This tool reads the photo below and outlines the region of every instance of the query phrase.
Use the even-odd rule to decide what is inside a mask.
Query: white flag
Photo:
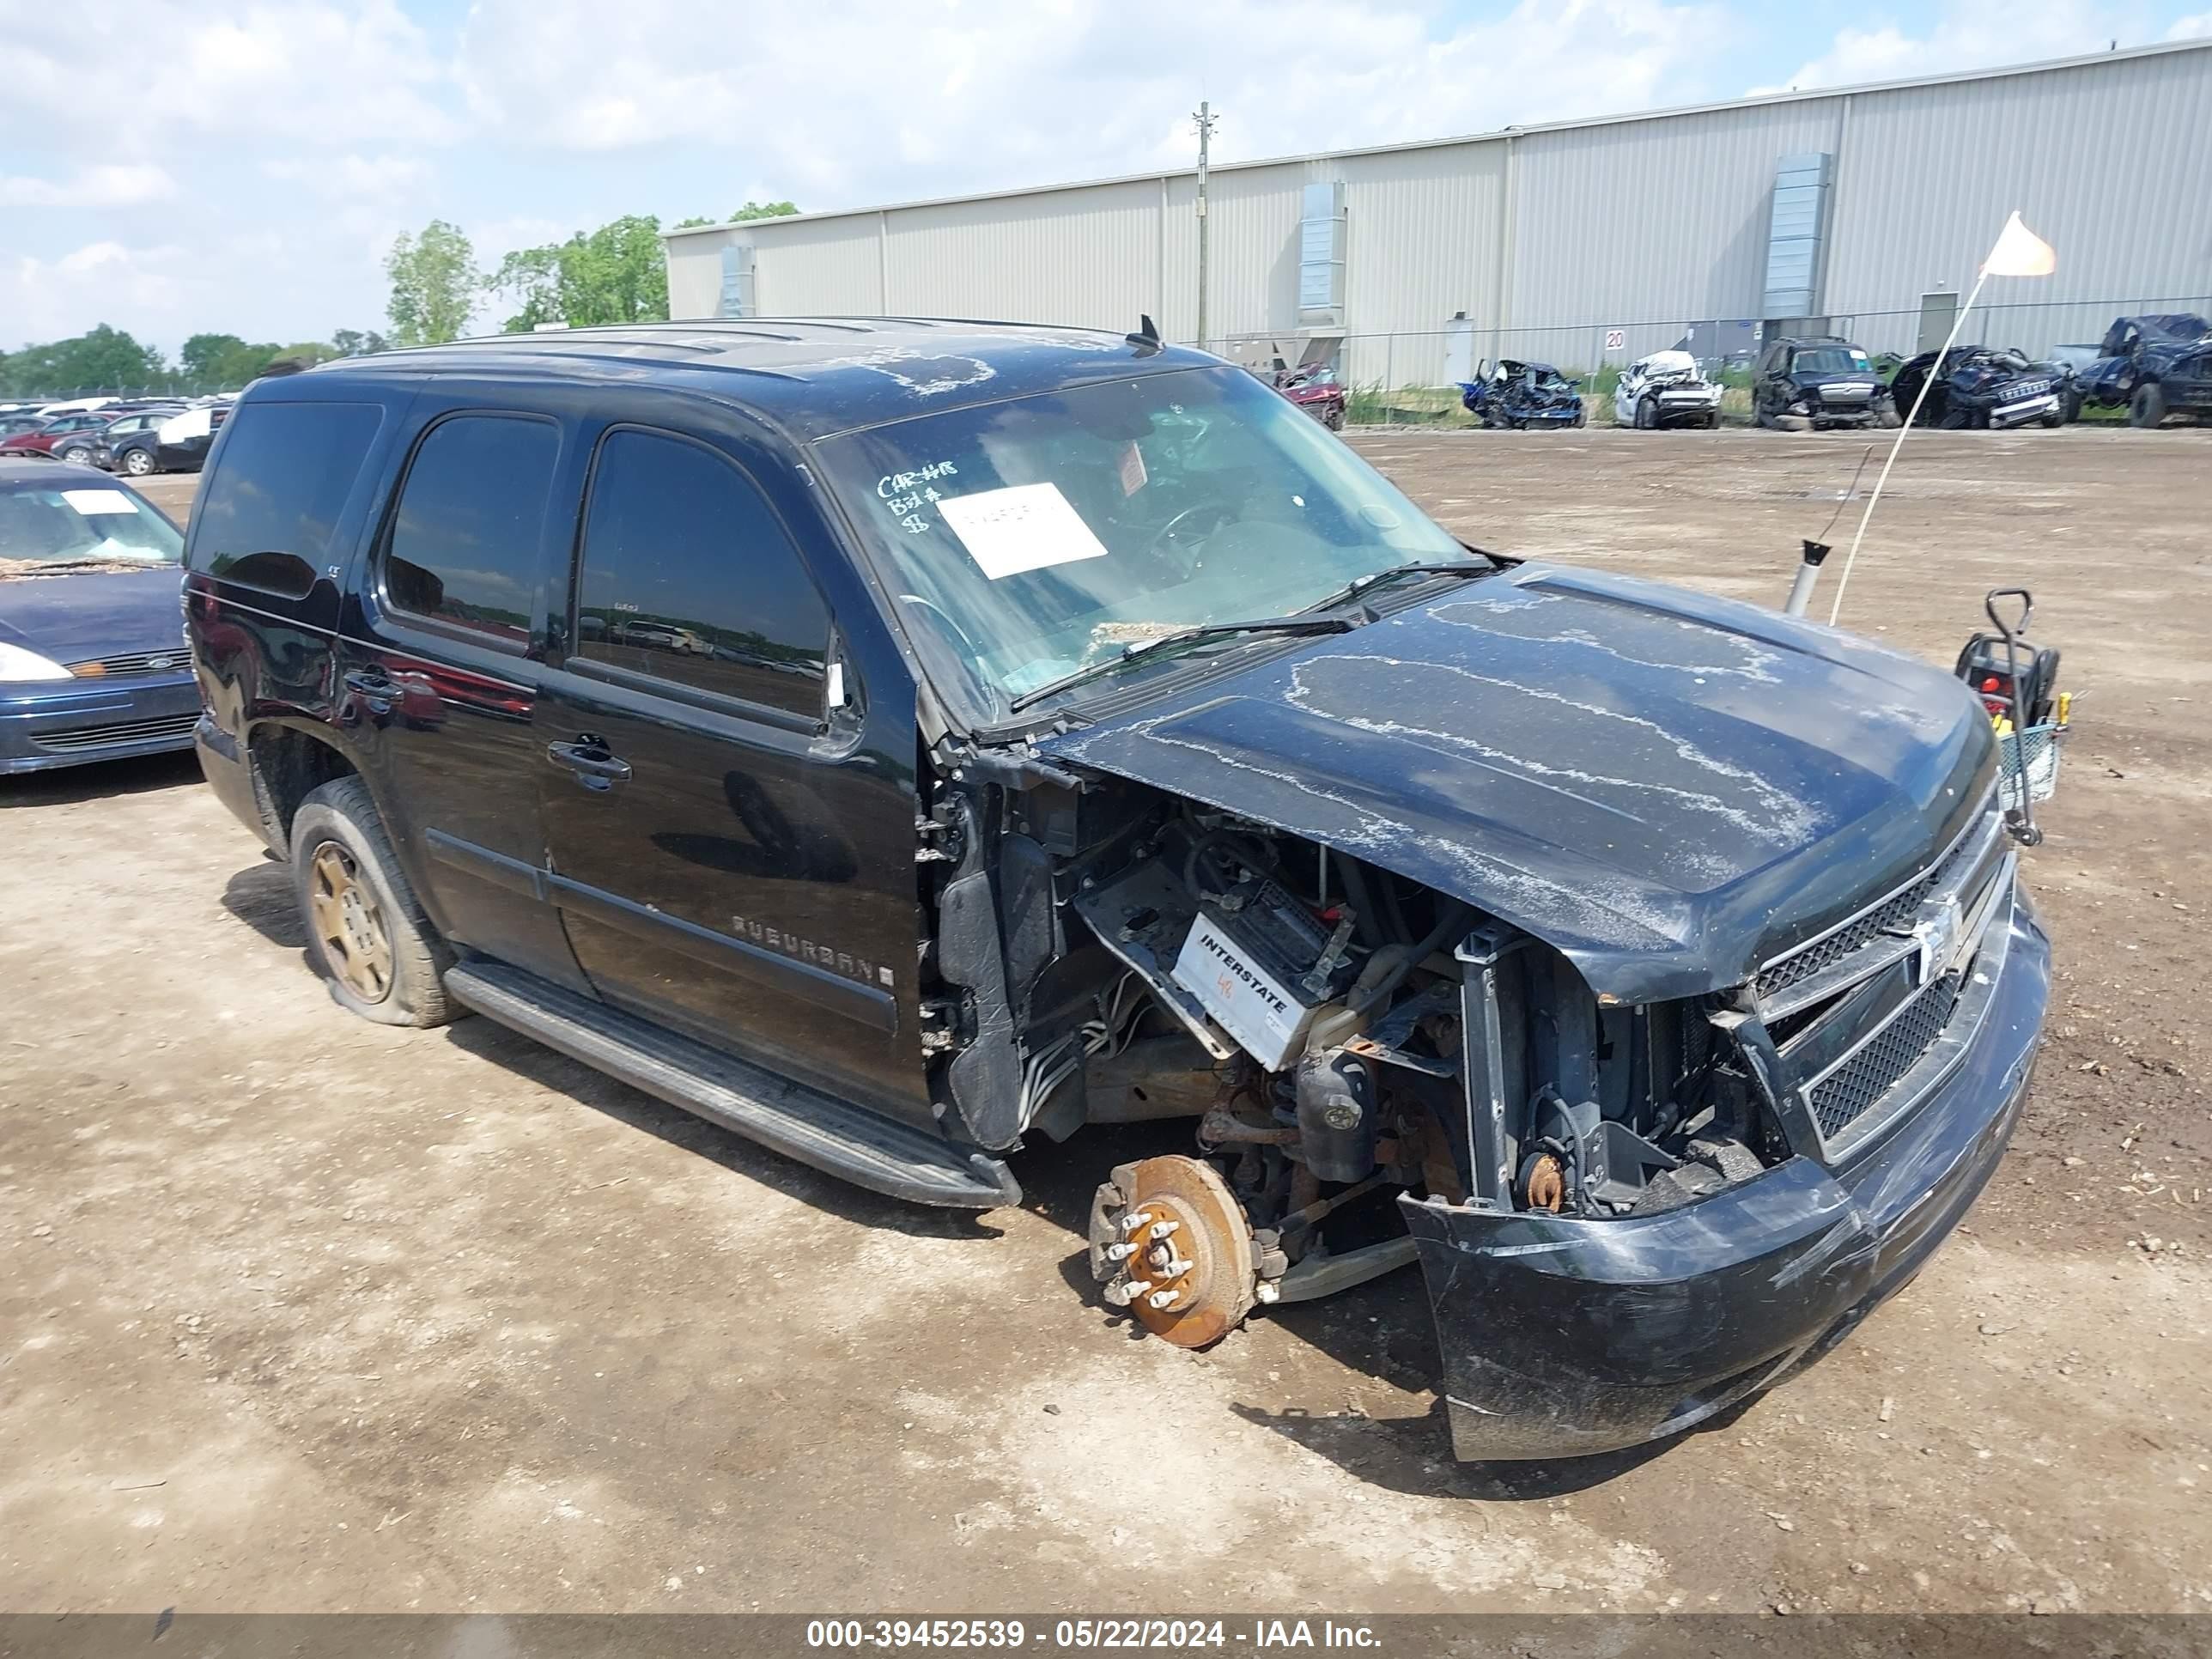
[[[2033,234],[2023,223],[2017,210],[2011,214],[2007,223],[1981,269],[1984,275],[2025,276],[2048,276],[2056,270],[2056,257],[2054,248]]]

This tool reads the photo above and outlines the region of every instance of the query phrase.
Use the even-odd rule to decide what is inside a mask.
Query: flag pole
[[[1867,501],[1838,579],[1828,622],[1835,626],[1855,560],[1869,522],[1905,436],[1912,428],[1929,392],[1942,374],[1944,361],[1990,272],[1984,264],[1965,305],[1959,310],[1951,330],[1929,372],[1924,375],[1909,414],[1903,420],[1885,463]]]

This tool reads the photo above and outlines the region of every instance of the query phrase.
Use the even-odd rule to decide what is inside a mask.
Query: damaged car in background
[[[1483,365],[1474,380],[1458,383],[1463,407],[1489,428],[1579,428],[1586,424],[1587,416],[1579,380],[1570,378],[1551,364],[1501,358],[1493,365]]]
[[[2034,364],[2019,350],[1957,346],[1942,354],[1940,369],[1937,352],[1925,352],[1899,365],[1889,387],[1895,408],[1914,415],[1916,424],[1948,430],[2014,428],[2033,423],[2055,428],[2066,422],[2066,376],[2055,364]]]
[[[1658,352],[1636,361],[1621,372],[1614,390],[1614,416],[1616,424],[1649,430],[1671,426],[1717,428],[1720,423],[1722,387],[1705,380],[1697,360],[1686,351],[1676,349]]]
[[[221,444],[188,559],[195,652],[210,708],[200,748],[218,794],[295,865],[314,960],[347,1006],[403,1024],[471,1007],[815,1166],[915,1201],[984,1210],[1020,1200],[1011,1155],[1099,1160],[1088,1252],[1103,1297],[1166,1342],[1203,1348],[1267,1307],[1338,1294],[1418,1261],[1435,1317],[1454,1447],[1462,1458],[1547,1458],[1621,1448],[1687,1429],[1824,1350],[1909,1279],[1969,1206],[2000,1158],[2024,1098],[2046,1003],[2049,953],[1997,807],[1991,722],[1958,679],[1866,641],[1735,602],[1465,546],[1291,403],[1216,358],[1133,336],[949,322],[753,319],[486,340],[326,367],[250,389]],[[263,675],[262,611],[225,561],[264,556],[260,422],[362,409],[359,484],[333,484],[354,539],[325,552],[366,621],[344,672]],[[405,624],[405,606],[438,604],[434,510],[398,511],[419,459],[490,402],[544,427],[544,463],[573,453],[506,611],[473,609],[445,634]],[[788,677],[610,639],[623,559],[670,557],[689,588],[644,613],[722,647],[725,616],[779,628]],[[718,546],[734,477],[757,479],[819,601],[763,611]],[[400,668],[439,688],[441,722],[397,718]],[[535,781],[485,815],[481,799],[504,755]],[[649,453],[670,466],[629,506],[623,471]],[[481,521],[447,580],[483,562]],[[320,708],[319,682],[359,688]]]

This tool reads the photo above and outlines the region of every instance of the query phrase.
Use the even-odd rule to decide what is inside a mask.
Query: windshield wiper
[[[1346,604],[1375,588],[1399,579],[1414,576],[1449,576],[1464,580],[1490,575],[1506,567],[1504,562],[1494,561],[1487,566],[1457,561],[1449,562],[1419,562],[1389,567],[1360,576],[1309,607],[1306,614],[1326,612]]]
[[[1302,613],[1290,616],[1199,625],[1145,641],[1129,643],[1117,654],[1078,668],[1012,698],[1007,707],[1016,713],[1048,696],[1172,647],[1179,647],[1211,639],[1246,634],[1322,635],[1347,632],[1358,624],[1346,617]]]

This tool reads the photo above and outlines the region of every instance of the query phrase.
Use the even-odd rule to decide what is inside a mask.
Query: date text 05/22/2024
[[[1017,1619],[825,1619],[808,1621],[805,1636],[807,1648],[819,1650],[977,1649],[1047,1652],[1108,1650],[1238,1650],[1258,1652],[1334,1650],[1376,1650],[1381,1638],[1367,1624],[1327,1620],[1247,1618],[1240,1620],[1109,1617],[1029,1621]]]

